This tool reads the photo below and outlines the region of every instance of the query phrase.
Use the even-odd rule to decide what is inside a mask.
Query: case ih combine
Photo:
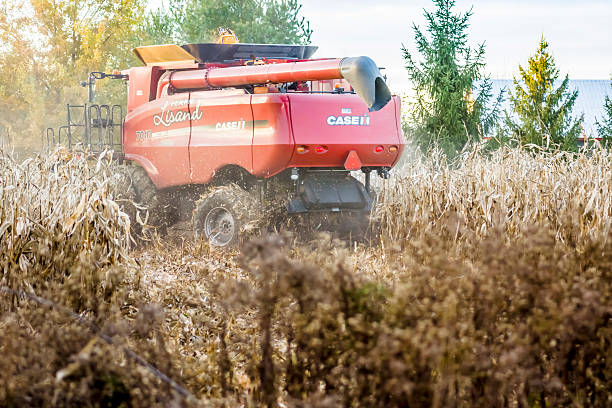
[[[124,119],[120,106],[94,105],[68,106],[68,124],[59,129],[58,140],[52,129],[47,131],[48,143],[79,144],[91,150],[113,147],[122,163],[123,194],[149,210],[148,224],[158,226],[191,218],[196,235],[203,235],[215,246],[231,246],[239,240],[240,233],[264,206],[281,203],[287,214],[339,214],[347,220],[367,220],[374,200],[370,187],[371,172],[386,178],[391,167],[397,162],[404,147],[400,119],[400,99],[391,95],[375,63],[367,57],[332,59],[309,59],[317,48],[312,46],[245,44],[202,44],[147,46],[133,50],[145,66],[131,68],[119,74],[92,73],[89,83],[91,92],[94,81],[105,77],[122,78],[128,82],[127,112]],[[350,174],[355,171],[365,172],[364,184]]]

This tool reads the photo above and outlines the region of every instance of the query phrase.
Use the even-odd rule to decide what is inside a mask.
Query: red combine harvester
[[[368,218],[374,199],[370,186],[370,175],[373,171],[385,179],[399,158],[404,146],[400,120],[400,98],[391,95],[375,63],[368,57],[333,59],[310,59],[317,46],[246,44],[170,45],[140,47],[134,50],[145,66],[131,68],[118,74],[91,73],[89,85],[104,77],[121,78],[128,82],[127,112],[123,120],[120,106],[81,105],[82,119],[77,124],[68,106],[68,125],[61,128],[58,136],[74,146],[77,126],[85,131],[80,143],[91,150],[112,147],[117,151],[127,181],[125,194],[149,211],[148,225],[162,225],[192,218],[195,234],[203,235],[215,246],[229,246],[238,242],[240,233],[258,211],[271,203],[282,203],[287,214],[308,213],[346,215],[352,220]],[[365,184],[350,175],[352,170],[365,173]],[[48,143],[57,143],[54,132],[48,129]]]

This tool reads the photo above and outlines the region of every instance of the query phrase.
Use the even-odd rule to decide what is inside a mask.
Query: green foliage
[[[147,43],[166,43],[177,40],[187,42],[209,42],[215,40],[216,30],[220,27],[232,29],[243,43],[309,44],[312,31],[308,22],[305,18],[300,16],[301,6],[296,0],[169,0],[169,11],[156,11],[151,13],[144,26],[144,30],[147,35]]]
[[[606,96],[604,106],[605,114],[601,121],[597,120],[596,125],[598,130],[599,136],[607,142],[612,141],[612,99],[608,96]]]
[[[241,42],[266,43],[296,43],[309,44],[311,32],[309,22],[299,16],[301,5],[295,0],[212,0],[208,1],[196,0],[190,0],[187,4],[187,9],[181,29],[184,39],[190,42],[199,42],[210,39],[218,27],[226,27],[232,29],[238,36]]]
[[[185,17],[186,0],[170,0],[167,9],[161,7],[153,11],[149,12],[147,16],[142,23],[141,29],[142,33],[141,45],[165,44],[170,43],[180,42],[180,30]]]
[[[543,36],[535,55],[529,58],[527,70],[519,66],[521,79],[514,79],[515,91],[508,94],[514,111],[518,117],[517,123],[507,111],[505,122],[513,140],[523,145],[532,144],[551,149],[559,148],[572,151],[577,149],[577,141],[582,129],[582,117],[575,120],[572,116],[572,109],[578,95],[578,91],[571,92],[568,88],[569,80],[567,75],[558,87],[554,88],[556,82],[559,77],[559,71],[556,67],[554,59],[548,50],[549,45]]]
[[[488,109],[487,105],[491,97],[491,83],[483,75],[485,47],[483,43],[474,49],[467,45],[467,32],[472,11],[457,15],[453,11],[455,0],[434,0],[437,7],[434,12],[425,11],[425,17],[428,23],[426,30],[429,34],[429,38],[414,24],[417,51],[423,58],[418,62],[406,47],[402,47],[407,70],[416,94],[415,101],[412,105],[410,123],[406,128],[424,152],[437,144],[449,157],[453,157],[470,141],[480,139],[497,120],[497,109]],[[474,100],[473,93],[475,82],[480,80],[478,95]]]

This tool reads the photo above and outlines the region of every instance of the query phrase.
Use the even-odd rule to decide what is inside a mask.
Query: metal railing
[[[43,135],[43,142],[48,149],[58,145],[66,146],[69,150],[78,149],[88,150],[94,152],[100,152],[109,148],[117,152],[121,152],[123,137],[123,109],[121,105],[94,104],[74,105],[67,104],[67,120],[66,125],[60,126],[56,133],[54,128],[47,128]]]

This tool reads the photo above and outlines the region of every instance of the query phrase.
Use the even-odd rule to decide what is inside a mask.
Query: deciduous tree
[[[90,71],[106,71],[131,65],[137,62],[131,51],[134,45],[138,28],[144,15],[144,0],[119,0],[115,1],[99,0],[31,0],[33,11],[33,27],[40,36],[44,47],[40,57],[44,63],[48,72],[44,79],[46,88],[55,90],[69,87],[85,79]],[[113,85],[109,83],[100,83],[100,90]]]
[[[0,47],[0,95],[6,103],[0,108],[0,126],[11,127],[16,139],[34,144],[40,140],[40,133],[45,126],[57,126],[65,117],[64,103],[80,103],[87,99],[87,91],[79,86],[80,81],[87,79],[89,71],[105,71],[129,66],[137,62],[130,49],[138,42],[138,31],[144,11],[144,0],[29,0],[24,2],[16,0],[5,0],[0,7],[0,36],[3,43]],[[119,103],[124,101],[125,85],[115,82],[101,82],[98,87],[99,98],[106,103]]]
[[[251,43],[309,44],[312,31],[309,23],[301,14],[301,4],[296,0],[169,0],[167,11],[156,11],[151,14],[145,26],[145,30],[149,36],[148,42],[166,43],[171,41],[198,42],[208,42],[214,40],[217,28],[222,27],[231,29],[238,35],[240,42]]]

